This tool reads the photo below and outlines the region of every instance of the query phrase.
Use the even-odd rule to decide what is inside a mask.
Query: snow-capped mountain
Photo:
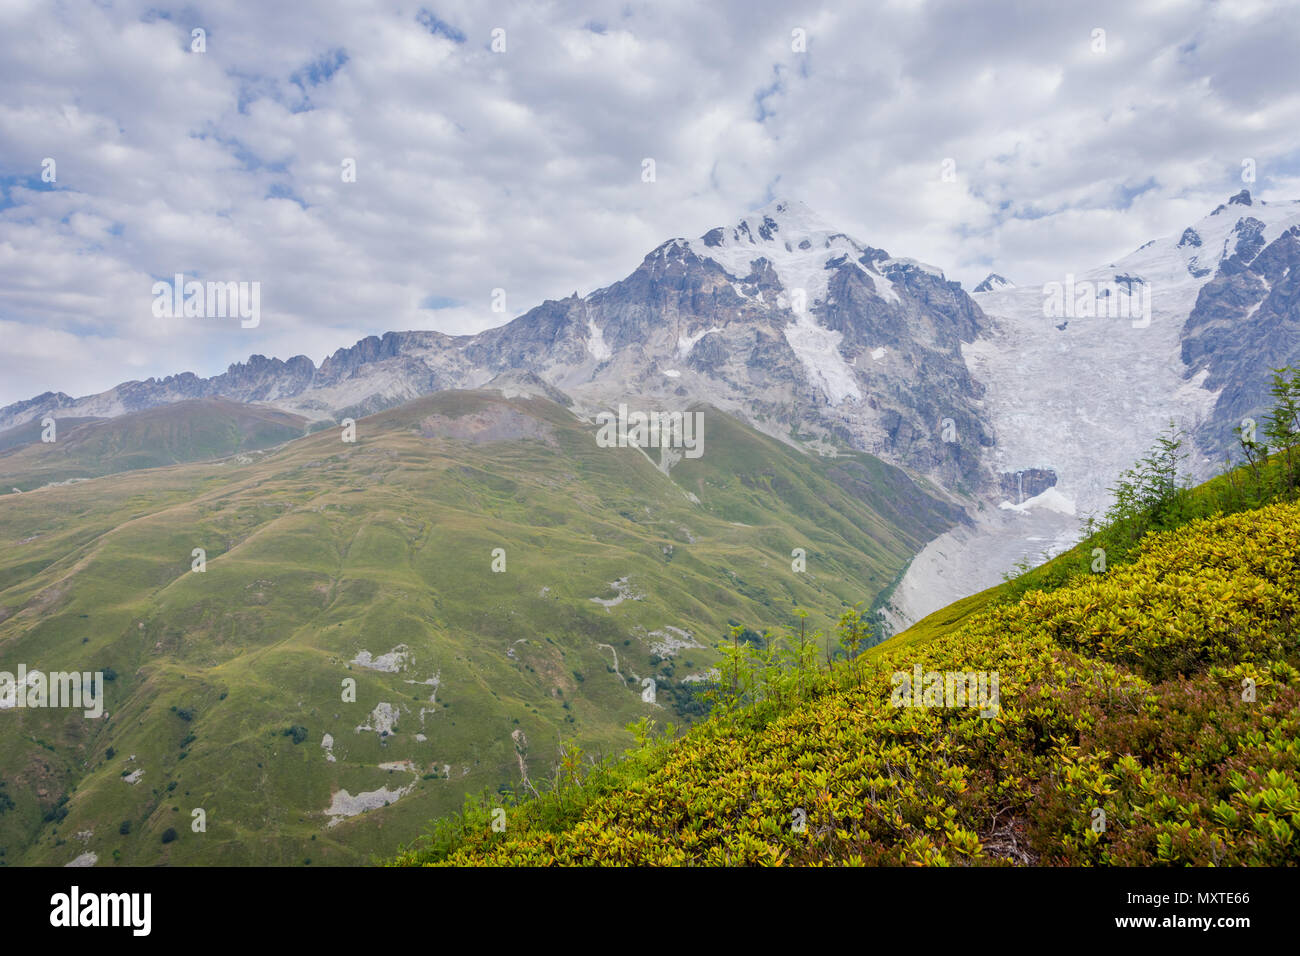
[[[974,293],[983,293],[1000,291],[1009,288],[1013,287],[1013,283],[1001,276],[995,273],[989,273],[973,290]]]
[[[1117,261],[1070,276],[1049,277],[1043,283],[976,294],[976,300],[992,321],[990,332],[963,350],[972,373],[986,388],[986,404],[998,438],[988,460],[1000,475],[1049,466],[1059,475],[1058,488],[1083,512],[1104,508],[1114,477],[1150,446],[1151,438],[1173,418],[1201,440],[1190,466],[1196,478],[1207,476],[1221,463],[1240,415],[1265,405],[1269,363],[1286,364],[1298,343],[1293,281],[1287,272],[1300,235],[1300,203],[1260,203],[1243,192],[1176,236],[1150,242]],[[1246,315],[1268,328],[1285,325],[1288,316],[1293,328],[1247,338],[1234,361],[1224,354],[1225,339],[1240,341]],[[1068,314],[1051,314],[1071,284],[1076,292]],[[1228,381],[1239,391],[1230,410],[1220,407],[1221,392]],[[1265,302],[1276,321],[1256,315]]]
[[[786,441],[796,428],[806,443],[826,450],[843,443],[870,451],[952,484],[978,485],[980,449],[993,441],[978,407],[978,388],[968,372],[960,350],[984,331],[984,317],[968,294],[934,267],[891,256],[831,228],[800,203],[778,201],[730,226],[711,229],[698,239],[671,239],[650,252],[631,275],[589,295],[545,302],[506,325],[472,336],[453,337],[434,332],[389,333],[338,351],[317,368],[303,355],[283,362],[258,356],[208,380],[188,374],[126,384],[82,400],[50,394],[0,410],[0,430],[46,413],[110,416],[180,399],[215,395],[241,401],[259,401],[316,419],[375,411],[439,389],[482,386],[505,371],[527,371],[571,395],[581,410],[595,410],[634,397],[660,405],[700,400],[737,413]],[[967,441],[938,440],[945,420]]]
[[[1172,419],[1193,438],[1187,469],[1197,481],[1213,474],[1235,446],[1234,427],[1269,406],[1270,368],[1300,363],[1300,268],[1300,207],[1300,202],[1262,203],[1243,191],[1179,234],[1150,242],[1113,263],[1027,286],[990,288],[973,296],[990,320],[989,330],[962,350],[971,374],[983,388],[984,405],[997,440],[984,459],[1000,480],[1001,507],[980,512],[973,527],[957,528],[931,543],[913,562],[893,598],[898,623],[913,620],[961,596],[996,583],[1017,560],[1053,554],[1075,542],[1080,517],[1105,511],[1117,476],[1142,456]]]
[[[189,373],[122,385],[82,399],[50,393],[0,409],[0,431],[45,415],[108,417],[200,396],[264,403],[314,419],[358,416],[448,388],[543,388],[586,416],[625,400],[675,409],[698,400],[737,414],[775,437],[825,454],[845,445],[867,451],[933,480],[967,505],[972,520],[937,539],[917,556],[893,596],[892,617],[899,625],[994,582],[1019,559],[1054,552],[1076,540],[1081,515],[1103,511],[1117,475],[1141,456],[1172,418],[1196,437],[1192,473],[1203,478],[1221,463],[1239,420],[1267,408],[1268,369],[1300,362],[1300,293],[1291,267],[1300,263],[1300,203],[1261,203],[1243,191],[1199,221],[1112,263],[1019,286],[991,273],[970,296],[935,267],[890,254],[842,233],[798,202],[781,200],[694,239],[674,238],[652,250],[629,276],[586,296],[546,301],[505,325],[468,337],[428,331],[390,332],[337,351],[318,367],[309,359],[255,357],[207,380]]]
[[[961,344],[978,338],[984,318],[970,297],[937,270],[866,245],[828,226],[801,204],[780,200],[728,227],[716,227],[695,240],[671,239],[653,250],[630,276],[588,296],[548,302],[503,327],[480,334],[460,354],[489,374],[525,368],[573,396],[581,408],[599,408],[632,395],[662,405],[698,399],[737,413],[772,434],[789,441],[794,428],[811,446],[828,449],[840,442],[870,451],[951,483],[978,483],[979,448],[992,440],[977,407],[978,391],[961,358]],[[939,428],[947,418],[974,443],[940,442]]]

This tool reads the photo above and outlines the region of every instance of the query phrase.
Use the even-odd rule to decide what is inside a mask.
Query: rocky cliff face
[[[979,448],[992,444],[992,434],[979,408],[980,389],[966,370],[960,347],[978,336],[986,321],[970,297],[937,270],[862,244],[830,228],[799,204],[779,202],[731,227],[712,229],[696,240],[672,239],[652,251],[632,275],[587,297],[545,303],[505,326],[483,333],[465,346],[464,355],[478,369],[529,369],[593,407],[633,396],[661,404],[699,399],[740,413],[760,427],[787,440],[795,433],[816,444],[845,443],[954,483],[980,484]],[[966,444],[943,439],[945,426],[974,439]]]
[[[189,398],[217,396],[237,401],[266,403],[313,418],[366,414],[442,389],[477,387],[507,372],[527,373],[573,397],[580,410],[592,411],[628,400],[675,407],[697,399],[736,412],[772,435],[826,449],[846,443],[935,477],[945,484],[978,487],[988,479],[981,471],[980,449],[992,445],[992,431],[980,408],[980,388],[966,369],[960,348],[980,335],[986,319],[970,297],[938,270],[858,242],[826,225],[799,203],[778,202],[730,227],[715,227],[696,240],[670,239],[651,252],[631,275],[587,296],[545,302],[507,324],[470,337],[432,332],[391,332],[339,350],[317,367],[304,355],[284,361],[257,355],[208,380],[189,373],[123,385],[83,400],[50,394],[0,410],[0,429],[49,412],[110,416]]]
[[[1247,216],[1234,227],[1235,244],[1232,254],[1222,260],[1212,278],[1202,287],[1182,332],[1182,358],[1187,379],[1204,374],[1204,387],[1218,393],[1212,413],[1196,430],[1195,438],[1202,455],[1220,457],[1237,442],[1234,430],[1247,418],[1258,420],[1260,441],[1264,441],[1262,411],[1270,406],[1271,368],[1286,366],[1300,367],[1300,224],[1290,226],[1271,239],[1263,221]]]
[[[1048,489],[1055,486],[1057,481],[1057,474],[1052,469],[1030,468],[1011,473],[1002,473],[999,477],[998,491],[1003,498],[1014,505],[1023,505],[1025,501],[1036,498]]]

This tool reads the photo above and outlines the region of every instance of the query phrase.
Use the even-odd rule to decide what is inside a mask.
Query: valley
[[[513,791],[551,775],[561,741],[576,741],[589,753],[617,754],[631,742],[624,725],[645,716],[681,724],[704,713],[699,696],[735,623],[756,631],[791,626],[805,610],[809,627],[828,625],[847,605],[871,603],[921,544],[961,518],[960,510],[894,467],[861,453],[821,459],[774,440],[714,408],[696,407],[708,430],[708,453],[662,471],[638,448],[599,447],[596,423],[519,386],[501,390],[441,392],[357,421],[354,444],[329,427],[251,455],[139,470],[5,496],[0,504],[0,642],[6,664],[111,673],[100,720],[51,709],[10,711],[0,721],[0,777],[11,805],[0,814],[3,862],[60,865],[92,855],[98,864],[210,863],[300,865],[363,863],[416,837],[428,819],[458,808],[467,793]],[[170,406],[178,430],[195,409]],[[793,549],[806,551],[805,571],[794,570]]]

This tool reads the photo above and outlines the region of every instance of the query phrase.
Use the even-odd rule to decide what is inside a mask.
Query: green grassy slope
[[[44,428],[41,419],[34,419],[24,424],[16,426],[0,432],[0,453],[22,446],[40,442]],[[93,417],[70,417],[58,419],[58,427],[65,430],[71,429],[81,425],[106,421],[105,419]],[[7,494],[9,489],[3,489]]]
[[[237,453],[265,449],[303,435],[308,423],[302,417],[268,408],[211,398],[189,400],[112,419],[55,418],[55,442],[41,441],[42,426],[38,420],[0,433],[0,493],[31,490],[46,484],[181,463],[217,459]]]
[[[675,720],[699,705],[691,688],[718,661],[717,645],[733,622],[760,627],[807,607],[813,625],[827,626],[847,604],[869,601],[953,514],[899,472],[864,455],[814,460],[706,408],[706,453],[663,474],[638,450],[599,448],[593,429],[553,402],[449,391],[358,421],[355,445],[328,429],[250,457],[140,471],[5,497],[0,503],[0,669],[113,669],[104,720],[48,709],[0,713],[0,858],[9,863],[65,863],[86,852],[105,863],[353,863],[391,852],[473,791],[520,788],[520,763],[534,778],[549,774],[561,736],[605,755],[628,746],[627,722],[643,716]],[[790,554],[796,546],[807,550],[807,572],[793,573]],[[190,570],[194,548],[206,549],[206,572]],[[642,701],[643,679],[656,680],[657,701]],[[196,808],[206,813],[206,833],[190,827]],[[505,573],[491,570],[497,547],[505,551]],[[348,679],[356,681],[356,702],[342,699]]]

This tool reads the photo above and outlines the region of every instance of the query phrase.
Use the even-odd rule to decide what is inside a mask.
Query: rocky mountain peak
[[[985,293],[998,291],[1002,289],[1013,287],[1014,284],[1000,275],[995,273],[989,273],[973,290],[974,293]]]
[[[1215,208],[1210,215],[1215,216],[1226,210],[1232,205],[1240,205],[1248,207],[1254,206],[1255,204],[1248,189],[1243,189],[1228,199],[1226,203],[1222,203]],[[1261,200],[1258,205],[1262,206],[1266,204]]]

